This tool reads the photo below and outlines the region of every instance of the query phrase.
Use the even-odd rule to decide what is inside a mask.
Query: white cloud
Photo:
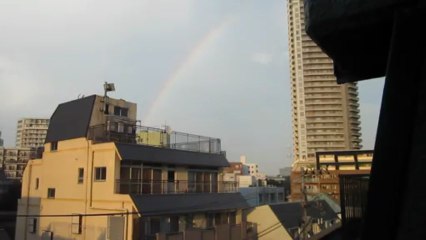
[[[268,65],[272,60],[273,55],[269,53],[256,53],[251,56],[251,60],[257,63],[265,65]]]

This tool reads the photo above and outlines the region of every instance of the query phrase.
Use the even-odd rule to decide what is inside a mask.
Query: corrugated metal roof
[[[196,194],[174,194],[152,195],[130,195],[138,211],[144,216],[168,215],[177,214],[181,214],[203,212],[209,212],[238,209],[244,209],[249,207],[248,203],[245,200],[240,193],[198,193]]]

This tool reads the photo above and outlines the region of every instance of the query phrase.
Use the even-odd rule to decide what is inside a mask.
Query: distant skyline
[[[115,83],[117,89],[109,96],[138,103],[138,117],[143,125],[159,127],[167,123],[174,130],[220,138],[229,161],[239,161],[239,155],[246,155],[248,162],[258,163],[261,171],[274,175],[278,174],[278,169],[290,165],[292,140],[287,28],[286,1],[206,1],[194,0],[168,1],[164,0],[148,1],[75,0],[71,1],[43,0],[33,1],[0,0],[0,30],[2,34],[0,41],[0,130],[6,146],[14,146],[17,120],[26,117],[50,117],[58,104],[75,99],[80,95],[104,94],[102,86],[105,81]],[[373,149],[383,86],[383,79],[359,83],[362,135],[364,149]]]

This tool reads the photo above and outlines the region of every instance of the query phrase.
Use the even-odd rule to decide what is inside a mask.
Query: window
[[[95,170],[95,181],[105,181],[106,179],[106,167],[96,167]]]
[[[84,168],[78,168],[78,184],[82,184],[84,180]]]
[[[39,187],[39,178],[36,178],[35,183],[35,189],[38,189]]]
[[[28,228],[29,233],[36,233],[37,229],[37,218],[29,218],[28,221]]]
[[[128,109],[126,108],[124,108],[116,106],[114,108],[114,115],[119,116],[127,117],[128,115]]]
[[[72,219],[72,223],[71,229],[73,234],[81,234],[82,232],[82,215],[78,214],[73,214]]]
[[[56,151],[58,148],[58,142],[57,141],[53,141],[52,143],[51,141],[51,151]]]
[[[55,188],[48,188],[48,190],[47,197],[50,198],[55,198]]]

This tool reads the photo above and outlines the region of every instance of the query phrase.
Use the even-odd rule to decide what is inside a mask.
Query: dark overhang
[[[320,47],[323,51],[333,59],[335,74],[339,83],[352,82],[372,78],[381,77],[385,75],[393,26],[395,8],[405,5],[413,4],[414,1],[388,0],[319,0],[305,0],[305,27],[308,34]]]
[[[226,158],[223,154],[215,154],[180,150],[156,147],[152,146],[145,145],[131,144],[115,143],[122,160],[139,161],[143,163],[174,165],[196,166],[209,167],[228,167],[229,164]]]
[[[249,208],[249,205],[240,193],[201,193],[199,194],[185,194],[139,195],[130,195],[138,211],[143,216],[171,215],[192,213],[207,212],[214,212]]]

